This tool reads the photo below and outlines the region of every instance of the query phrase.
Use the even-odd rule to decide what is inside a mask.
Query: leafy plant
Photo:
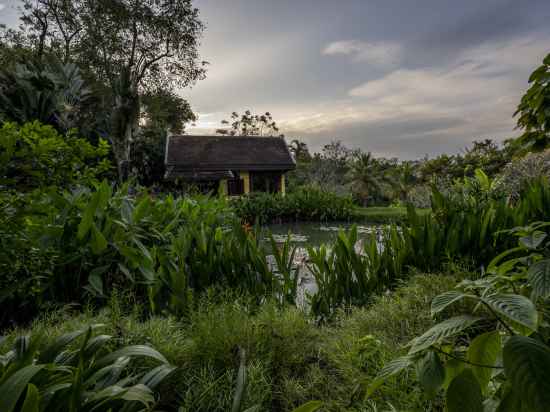
[[[174,369],[160,353],[151,347],[139,345],[124,347],[111,352],[113,336],[97,335],[93,332],[102,326],[93,325],[87,328],[75,331],[61,336],[49,344],[45,342],[38,336],[22,336],[16,339],[13,349],[0,357],[0,409],[7,412],[18,411],[100,411],[119,410],[128,412],[149,410],[155,403],[154,391]],[[131,361],[138,357],[149,358],[162,365],[155,367],[143,367],[137,370],[131,368]]]
[[[388,378],[411,366],[416,366],[418,380],[425,391],[433,396],[444,390],[448,411],[483,411],[490,406],[492,410],[505,411],[546,411],[550,401],[549,395],[550,337],[546,323],[547,308],[550,296],[550,264],[548,259],[550,247],[545,230],[550,223],[535,223],[528,226],[516,228],[508,232],[519,238],[519,245],[497,256],[488,267],[487,274],[478,280],[462,281],[455,290],[444,293],[432,301],[431,310],[433,315],[444,313],[448,307],[459,302],[466,302],[469,313],[444,320],[410,342],[408,354],[387,364],[370,385],[369,393],[373,392]]]
[[[107,157],[110,150],[109,144],[101,138],[96,147],[85,139],[78,137],[73,131],[62,136],[52,126],[44,125],[37,121],[20,125],[7,122],[0,127],[0,185],[8,189],[20,191],[28,191],[34,189],[44,189],[53,185],[59,189],[73,186],[79,184],[92,184],[110,171],[111,165]]]

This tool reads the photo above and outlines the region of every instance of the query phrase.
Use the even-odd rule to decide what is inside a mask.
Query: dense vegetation
[[[310,154],[302,141],[290,143],[299,167],[288,177],[288,195],[255,194],[234,200],[179,191],[163,185],[162,146],[168,130],[182,132],[186,122],[195,118],[188,103],[175,94],[175,89],[192,83],[206,74],[197,50],[203,25],[189,0],[120,2],[107,0],[100,2],[25,1],[21,29],[0,31],[0,266],[0,411],[263,411],[489,410],[508,411],[545,411],[549,403],[550,337],[547,321],[550,287],[549,92],[549,56],[530,78],[530,87],[517,108],[522,136],[501,146],[491,141],[475,142],[465,153],[410,162],[378,158],[335,142],[324,147],[321,153]],[[340,232],[333,243],[301,251],[289,239],[280,244],[260,226],[269,222],[349,220],[392,221],[361,240],[356,227]],[[257,115],[234,113],[220,134],[280,134],[271,114]],[[302,282],[314,281],[315,290],[305,295]],[[363,209],[373,204],[393,204],[394,208]]]

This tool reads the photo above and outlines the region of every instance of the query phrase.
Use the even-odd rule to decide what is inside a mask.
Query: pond
[[[298,246],[311,246],[315,247],[324,244],[329,244],[334,241],[340,229],[349,230],[353,225],[353,223],[347,222],[332,222],[328,223],[310,222],[295,222],[297,223],[279,224],[273,224],[264,227],[266,234],[271,232],[278,243],[285,242],[289,233],[291,236],[291,241]],[[380,225],[361,225],[357,224],[358,234],[359,239],[364,238],[380,229]]]

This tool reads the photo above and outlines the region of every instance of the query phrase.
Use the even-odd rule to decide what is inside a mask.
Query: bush
[[[352,200],[348,197],[341,197],[314,187],[309,187],[286,195],[280,194],[253,193],[248,196],[243,196],[231,202],[236,214],[245,222],[265,224],[275,222],[298,221],[343,221],[351,219],[354,214],[354,206]]]
[[[110,171],[111,165],[107,157],[110,150],[109,144],[104,140],[100,139],[98,146],[94,146],[85,139],[77,137],[74,131],[62,136],[51,126],[47,126],[36,121],[20,126],[14,123],[4,123],[0,129],[0,187],[22,191],[52,187],[59,189],[73,187],[77,184],[92,184]]]
[[[90,300],[101,306],[115,289],[121,289],[144,302],[144,312],[184,314],[193,304],[194,296],[215,285],[247,291],[260,302],[265,296],[276,295],[290,301],[295,292],[296,275],[287,264],[292,254],[288,246],[281,255],[273,243],[271,253],[279,256],[282,277],[275,276],[267,258],[269,246],[262,244],[262,238],[238,223],[224,201],[205,197],[155,199],[145,192],[130,195],[128,185],[115,191],[105,181],[92,191],[83,188],[61,194],[50,192],[12,195],[0,197],[0,235],[0,282],[3,306],[11,309],[3,311],[0,325],[25,320],[47,305],[83,304]]]
[[[550,149],[540,153],[531,153],[521,158],[514,160],[505,167],[501,174],[496,180],[494,190],[495,196],[502,196],[508,198],[513,202],[519,200],[521,188],[530,180],[544,177],[550,180]]]

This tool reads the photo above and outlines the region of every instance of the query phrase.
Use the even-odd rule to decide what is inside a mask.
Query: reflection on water
[[[330,225],[321,223],[309,222],[301,222],[289,224],[277,224],[266,226],[265,229],[266,237],[270,231],[276,242],[281,243],[285,241],[290,234],[292,243],[314,246],[318,246],[324,243],[329,244],[333,242],[337,235],[340,229],[348,230],[352,227],[353,223],[343,222],[331,222]],[[373,233],[378,232],[381,226],[375,226],[357,225],[358,239],[364,238]]]

